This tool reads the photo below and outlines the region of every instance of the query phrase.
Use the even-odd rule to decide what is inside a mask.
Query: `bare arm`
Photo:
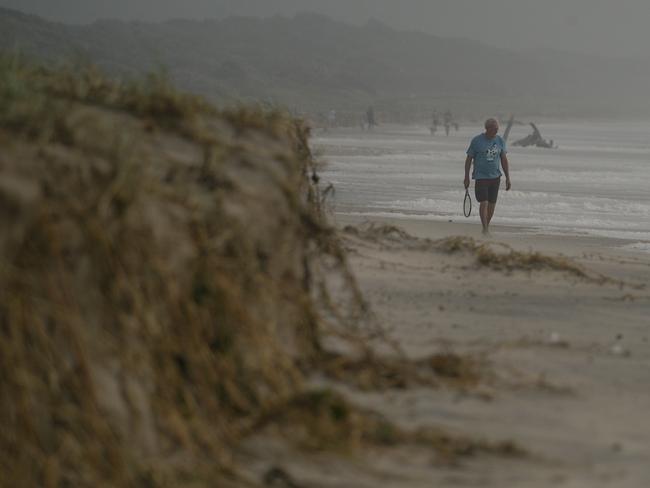
[[[465,162],[465,170],[464,185],[466,189],[469,187],[470,183],[470,178],[469,174],[471,166],[473,162],[473,158],[472,157],[468,155]]]
[[[506,177],[506,191],[510,190],[511,188],[511,184],[509,172],[509,162],[506,153],[502,152],[501,155],[501,163],[504,173]]]

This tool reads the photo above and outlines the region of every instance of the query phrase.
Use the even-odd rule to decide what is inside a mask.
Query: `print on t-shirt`
[[[486,151],[486,160],[489,162],[494,162],[500,151],[500,150],[499,146],[498,146],[495,141]]]

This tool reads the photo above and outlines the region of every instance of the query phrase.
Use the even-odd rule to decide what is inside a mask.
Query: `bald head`
[[[499,125],[498,126],[498,121],[494,118],[489,118],[485,121],[485,125],[484,126],[486,130],[490,128],[495,127],[498,129]]]
[[[490,139],[494,138],[498,132],[499,128],[499,126],[498,121],[494,118],[488,118],[485,122],[485,126],[486,136]]]

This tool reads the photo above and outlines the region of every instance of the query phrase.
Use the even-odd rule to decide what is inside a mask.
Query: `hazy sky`
[[[109,0],[0,0],[0,5],[64,22],[85,23],[101,18],[157,21],[172,18],[211,18],[235,13],[239,14],[268,16],[276,13],[291,14],[297,11],[315,11],[355,23],[363,22],[370,18],[376,18],[394,27],[421,30],[441,36],[468,38],[499,46],[518,49],[544,47],[621,56],[648,56],[647,50],[650,43],[650,0],[504,0]]]

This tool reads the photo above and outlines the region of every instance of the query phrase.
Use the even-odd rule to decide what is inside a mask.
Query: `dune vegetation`
[[[522,454],[516,446],[455,437],[433,429],[407,433],[377,414],[354,406],[335,390],[310,385],[314,374],[361,389],[405,388],[411,385],[474,385],[481,379],[474,363],[452,353],[410,361],[376,329],[347,264],[343,245],[324,218],[316,165],[308,144],[309,127],[282,112],[243,107],[223,111],[196,96],[179,92],[160,74],[129,82],[111,80],[91,66],[44,68],[11,55],[0,59],[0,300],[0,466],[2,486],[246,486],[232,455],[241,441],[272,424],[295,445],[348,452],[361,443],[388,445],[401,442],[425,446],[448,458],[484,451],[507,455]],[[369,343],[380,340],[392,353],[379,357]]]

